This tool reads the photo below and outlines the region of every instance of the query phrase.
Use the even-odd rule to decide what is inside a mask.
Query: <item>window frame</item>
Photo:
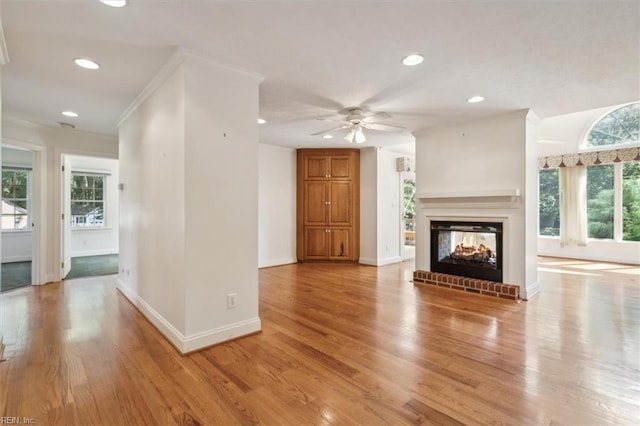
[[[26,194],[26,199],[22,199],[6,198],[12,200],[25,200],[27,203],[27,224],[25,228],[19,229],[14,228],[6,229],[2,229],[0,220],[0,232],[5,233],[22,233],[31,232],[31,226],[33,214],[32,211],[32,168],[23,166],[1,165],[2,172],[7,171],[15,171],[26,172],[27,183]],[[0,218],[5,216],[0,212]],[[2,200],[6,199],[2,196]]]
[[[80,170],[72,170],[68,189],[70,192],[71,211],[73,211],[73,206],[74,202],[90,202],[95,203],[102,202],[103,221],[102,225],[80,226],[75,225],[74,216],[78,216],[71,213],[70,224],[71,231],[84,230],[100,230],[107,229],[107,182],[108,174],[99,172]],[[80,200],[74,200],[72,197],[72,190],[71,183],[73,182],[74,176],[89,176],[95,178],[102,178],[102,200],[96,200],[95,195],[95,184],[94,187],[94,198],[91,200],[84,199]]]
[[[596,126],[607,116],[623,108],[633,105],[638,104],[640,109],[640,101],[635,101],[620,105],[618,105],[609,109],[598,117],[587,129],[583,136],[578,148],[579,152],[587,152],[604,151],[629,148],[640,147],[640,135],[638,141],[625,142],[607,145],[593,146],[589,144],[589,137]]]

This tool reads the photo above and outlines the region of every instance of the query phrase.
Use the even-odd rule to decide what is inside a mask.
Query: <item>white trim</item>
[[[4,354],[5,346],[3,342],[3,336],[0,332],[0,361],[4,360]]]
[[[116,122],[118,129],[126,119],[152,94],[172,75],[185,60],[184,56],[181,50],[178,49],[162,67],[159,71],[150,81],[128,107],[123,112]]]
[[[125,284],[121,279],[118,279],[117,289],[162,333],[177,350],[184,354],[183,345],[185,339],[184,335],[174,327],[161,315],[151,307],[148,303],[138,296],[136,292]]]
[[[541,290],[538,282],[537,282],[527,285],[524,290],[524,294],[520,294],[520,298],[524,300],[529,300],[534,296],[538,294]]]
[[[401,256],[395,256],[386,258],[381,259],[365,258],[359,258],[359,263],[370,266],[382,266],[397,263],[401,263],[403,260]]]
[[[463,191],[451,192],[443,192],[439,193],[435,192],[429,193],[416,193],[416,199],[435,199],[468,198],[495,197],[520,197],[521,193],[519,188],[513,188],[511,189],[500,189],[477,191],[471,191],[467,192]]]
[[[181,351],[183,354],[195,351],[200,349],[218,344],[241,337],[259,332],[261,331],[261,321],[259,317],[254,318],[227,325],[185,337],[183,342]]]
[[[86,251],[82,250],[73,252],[71,253],[71,257],[75,258],[76,257],[86,257],[103,255],[107,255],[118,254],[120,250],[116,249],[102,249],[100,250],[90,250]]]
[[[258,267],[261,268],[266,268],[276,266],[291,264],[297,263],[297,259],[294,257],[290,257],[292,258],[284,258],[265,261],[259,264]]]
[[[158,329],[181,354],[185,354],[200,349],[261,331],[261,321],[258,317],[186,336],[184,335],[145,301],[140,297],[120,279],[118,279],[117,289]]]
[[[259,84],[266,78],[263,75],[246,69],[239,66],[227,63],[218,59],[204,56],[200,54],[183,49],[181,49],[181,53],[186,57],[197,61],[209,66],[212,66],[225,69],[244,76]]]
[[[1,19],[0,22],[0,66],[4,66],[10,62],[10,58],[9,58],[7,46],[2,24]]]
[[[32,261],[32,256],[28,255],[29,256],[11,256],[7,257],[3,256],[1,262],[2,264],[9,263],[23,262]]]

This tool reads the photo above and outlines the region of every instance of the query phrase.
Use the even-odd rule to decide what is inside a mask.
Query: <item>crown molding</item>
[[[117,127],[121,127],[122,123],[154,92],[173,74],[184,61],[185,59],[181,49],[177,49],[176,51],[162,67],[158,72],[143,89],[140,93],[124,111],[118,119],[116,123]]]
[[[6,65],[10,61],[4,33],[1,20],[0,18],[0,66],[2,66]]]
[[[155,91],[187,60],[197,62],[206,66],[225,69],[244,76],[259,84],[264,80],[264,76],[234,65],[228,64],[221,61],[188,51],[182,48],[177,48],[175,52],[155,76],[151,80],[129,106],[125,110],[118,119],[116,124],[119,128],[125,120]]]

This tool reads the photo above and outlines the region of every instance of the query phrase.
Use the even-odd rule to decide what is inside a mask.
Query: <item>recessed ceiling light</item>
[[[259,123],[257,124],[265,124],[266,122],[267,121],[261,118],[258,118],[257,122]]]
[[[326,139],[332,139],[333,137],[332,135],[326,134],[328,135],[324,135],[323,138]]]
[[[127,0],[99,0],[104,4],[113,7],[123,7],[127,5]]]
[[[422,55],[418,54],[412,54],[405,57],[402,61],[402,63],[407,66],[414,66],[419,64],[423,62],[424,59]]]
[[[74,117],[72,118],[78,117],[78,114],[72,111],[64,111],[63,110],[62,115],[69,117]]]
[[[467,102],[472,103],[478,103],[483,101],[486,99],[482,96],[473,96],[467,100]]]
[[[74,60],[75,64],[83,68],[84,68],[92,70],[98,69],[101,67],[97,63],[91,60],[84,58],[77,58],[75,59]]]

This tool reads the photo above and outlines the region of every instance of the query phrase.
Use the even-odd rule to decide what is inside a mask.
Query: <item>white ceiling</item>
[[[53,126],[62,120],[74,123],[79,130],[117,135],[116,120],[178,46],[265,75],[260,91],[260,115],[269,122],[260,126],[261,142],[296,147],[349,146],[339,135],[328,141],[310,134],[333,126],[314,117],[330,115],[346,107],[364,105],[373,111],[387,111],[393,116],[382,123],[406,127],[409,131],[399,134],[365,131],[368,147],[412,143],[412,132],[439,124],[458,122],[530,107],[540,118],[633,101],[640,99],[640,2],[634,1],[441,1],[250,1],[131,0],[124,9],[106,7],[96,0],[56,1],[2,0],[1,13],[10,63],[3,68],[3,114]],[[77,68],[71,60],[77,57],[91,57],[103,66],[98,72]],[[412,52],[421,52],[426,60],[417,67],[404,67],[400,59]],[[479,93],[487,98],[482,104],[468,104],[465,99]],[[77,111],[81,117],[73,119],[60,116],[61,110]]]

